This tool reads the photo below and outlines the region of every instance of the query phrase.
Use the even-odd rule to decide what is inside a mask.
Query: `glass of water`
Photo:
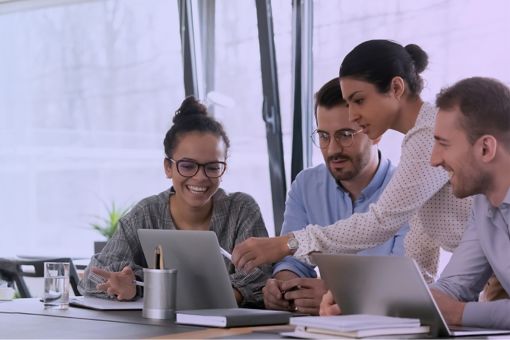
[[[44,262],[44,293],[43,300],[45,309],[67,309],[69,306],[69,268],[70,264],[67,262]]]

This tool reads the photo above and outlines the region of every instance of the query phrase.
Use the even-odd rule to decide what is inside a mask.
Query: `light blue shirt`
[[[456,298],[461,301],[468,302],[465,307],[461,323],[466,326],[505,329],[510,329],[510,299],[505,299],[489,302],[477,303],[478,297],[489,277],[494,273],[506,292],[510,293],[510,188],[504,200],[499,207],[493,207],[484,195],[479,195],[475,197],[470,221],[460,244],[453,254],[449,262],[442,273],[438,281],[432,286]]]
[[[287,198],[281,235],[303,229],[310,224],[325,226],[331,225],[337,221],[350,217],[353,213],[366,212],[371,204],[377,200],[392,177],[395,168],[388,159],[382,158],[379,153],[380,163],[374,176],[368,185],[364,188],[356,201],[352,202],[350,194],[338,184],[327,168],[325,164],[306,169],[299,173],[292,185]],[[359,255],[404,255],[404,237],[410,227],[406,224],[391,238],[381,245],[358,252]],[[273,274],[283,270],[289,270],[302,277],[316,277],[316,273],[313,267],[290,256],[284,259],[273,266]]]

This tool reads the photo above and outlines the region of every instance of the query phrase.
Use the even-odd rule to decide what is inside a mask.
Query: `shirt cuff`
[[[319,250],[315,249],[310,245],[310,241],[308,235],[308,228],[311,226],[307,226],[305,229],[298,231],[294,231],[293,234],[296,239],[299,243],[299,246],[293,256],[306,263],[311,265],[315,265],[311,260],[308,255],[312,252]]]
[[[285,271],[289,271],[299,276],[300,277],[304,277],[304,275],[298,270],[293,266],[286,263],[277,263],[273,268],[273,278],[278,272]]]

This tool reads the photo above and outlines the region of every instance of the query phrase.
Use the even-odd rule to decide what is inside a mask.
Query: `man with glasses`
[[[356,212],[363,212],[369,210],[369,205],[377,200],[392,176],[395,168],[388,159],[382,157],[377,147],[379,140],[371,141],[355,123],[350,122],[348,110],[342,96],[338,78],[334,78],[324,85],[316,94],[315,115],[317,126],[311,137],[313,142],[321,152],[325,163],[302,171],[293,182],[287,198],[282,229],[282,235],[305,228],[308,224],[329,225],[339,220],[347,218]],[[316,278],[316,273],[313,267],[289,256],[273,266],[273,279],[268,280],[264,289],[264,301],[266,308],[298,311],[303,313],[318,314],[320,302],[326,288],[322,280]],[[397,234],[382,245],[359,252],[360,255],[404,255],[403,239],[408,229],[406,224]]]

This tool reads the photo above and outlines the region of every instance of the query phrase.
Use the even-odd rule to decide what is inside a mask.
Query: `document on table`
[[[134,301],[119,301],[115,299],[108,299],[100,298],[89,296],[79,296],[70,298],[70,305],[74,307],[78,307],[91,309],[96,310],[143,310],[143,299],[138,299]]]

